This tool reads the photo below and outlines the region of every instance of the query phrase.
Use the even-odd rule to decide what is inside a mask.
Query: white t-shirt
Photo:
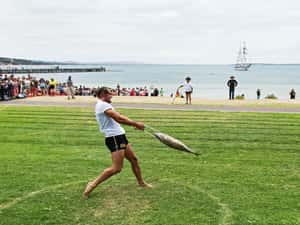
[[[193,89],[191,83],[186,83],[183,85],[184,87],[185,92],[192,92]]]
[[[99,130],[105,134],[105,137],[109,137],[114,136],[125,134],[125,130],[121,127],[119,123],[117,122],[112,118],[106,115],[105,112],[106,110],[110,109],[114,110],[113,106],[110,104],[99,99],[95,107],[95,111],[96,119],[99,125]]]

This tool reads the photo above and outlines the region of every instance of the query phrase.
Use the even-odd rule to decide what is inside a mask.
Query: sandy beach
[[[243,100],[211,99],[197,98],[193,98],[192,105],[215,105],[238,106],[270,106],[279,107],[283,106],[290,107],[300,107],[300,100],[271,100],[267,99],[255,100]],[[185,104],[185,98],[176,98],[173,104],[172,103],[172,98],[168,97],[152,97],[146,96],[148,97],[140,96],[113,96],[113,103],[122,103],[135,104],[139,103],[146,104],[155,104],[174,105],[181,105]],[[57,103],[61,102],[68,103],[96,103],[96,98],[92,96],[76,96],[76,98],[72,100],[67,100],[67,96],[42,96],[38,97],[28,98],[20,100],[15,100],[21,102],[40,102],[40,101],[52,103]]]
[[[171,97],[152,97],[130,96],[113,96],[113,102],[116,107],[123,108],[131,108],[154,109],[186,110],[196,110],[219,111],[238,111],[273,112],[291,112],[300,113],[300,100],[269,100],[265,99],[259,100],[219,100],[221,99],[216,100],[197,98],[193,98],[193,105],[185,105],[185,100],[181,98],[177,98],[173,105]],[[66,96],[57,96],[53,97],[47,96],[41,96],[43,97],[38,97],[22,99],[6,102],[0,102],[0,105],[15,105],[50,106],[63,106],[86,107],[91,107],[96,103],[96,99],[92,96],[76,96],[76,99],[68,100]]]

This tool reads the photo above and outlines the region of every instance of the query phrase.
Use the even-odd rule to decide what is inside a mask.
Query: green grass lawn
[[[6,225],[21,224],[109,224],[113,225],[128,224],[133,225],[154,224],[169,225],[232,224],[241,225],[252,224],[289,225],[300,224],[300,114],[242,113],[129,110],[119,110],[133,119],[142,121],[185,142],[190,147],[203,153],[198,157],[189,154],[172,150],[144,132],[137,131],[126,126],[127,136],[137,154],[146,180],[154,185],[154,189],[142,189],[137,187],[128,162],[125,163],[123,171],[95,189],[88,200],[82,200],[81,195],[87,181],[95,177],[105,168],[111,165],[110,154],[104,144],[103,135],[99,133],[92,109],[52,107],[0,107],[0,224]]]

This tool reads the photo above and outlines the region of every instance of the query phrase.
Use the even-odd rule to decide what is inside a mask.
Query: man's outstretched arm
[[[132,126],[138,129],[143,130],[144,130],[145,127],[143,123],[134,121],[125,116],[124,116],[117,112],[112,110],[113,109],[109,109],[105,111],[105,114],[109,116],[115,120],[117,122],[126,125]]]

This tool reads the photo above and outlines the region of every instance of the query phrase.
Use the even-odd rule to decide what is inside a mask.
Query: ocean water
[[[192,84],[194,88],[193,96],[198,97],[212,99],[226,99],[228,96],[228,89],[226,85],[229,76],[234,75],[239,83],[235,93],[240,94],[244,94],[247,99],[255,99],[257,88],[261,89],[262,97],[272,93],[281,99],[289,99],[289,91],[293,88],[300,94],[300,65],[252,65],[249,71],[235,71],[232,65],[149,65],[140,64],[136,65],[130,64],[110,64],[108,65],[99,65],[107,68],[110,72],[88,73],[56,74],[34,74],[34,76],[47,78],[48,79],[53,78],[60,82],[65,82],[68,76],[71,75],[75,85],[85,85],[91,87],[105,86],[116,87],[118,83],[123,87],[129,88],[138,87],[151,87],[163,88],[165,95],[169,96],[172,93],[174,93],[179,85],[184,83],[184,78],[189,75],[192,79]],[[95,67],[95,65],[78,65],[76,67]]]

